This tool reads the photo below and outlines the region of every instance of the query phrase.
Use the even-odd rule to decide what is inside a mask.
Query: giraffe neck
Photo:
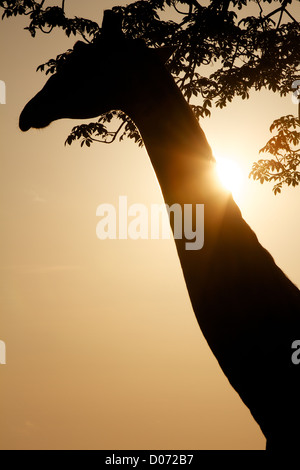
[[[191,291],[195,276],[200,282],[200,277],[206,275],[206,270],[204,264],[209,262],[209,254],[214,250],[216,238],[219,232],[219,227],[224,218],[224,209],[229,203],[240,218],[239,209],[229,195],[220,185],[215,173],[215,161],[205,135],[190,107],[167,70],[161,65],[156,74],[148,72],[145,80],[139,77],[139,83],[143,85],[137,88],[143,91],[142,95],[129,100],[129,105],[125,111],[132,118],[139,129],[161,189],[165,203],[169,205],[176,204],[192,204],[194,213],[196,204],[205,204],[205,247],[201,252],[202,264],[201,269],[194,267],[195,271],[188,273],[197,261],[199,254],[191,259],[185,248],[186,239],[175,239],[177,249],[189,292],[192,301]]]
[[[130,101],[127,112],[139,129],[165,199],[166,203],[188,203],[207,199],[212,189],[211,180],[208,185],[208,173],[213,174],[214,162],[211,149],[207,141],[206,137],[190,107],[179,90],[170,74],[162,66],[159,72],[144,83],[142,96]]]
[[[279,406],[277,418],[281,428],[286,429],[287,416],[292,417],[293,410],[285,411],[293,385],[286,385],[285,379],[289,365],[290,345],[293,339],[293,329],[299,330],[299,291],[276,265],[272,257],[260,244],[255,234],[242,218],[240,211],[230,195],[221,189],[215,177],[212,153],[204,134],[188,105],[166,70],[145,84],[143,94],[135,98],[125,111],[129,114],[139,128],[167,204],[204,203],[204,247],[197,251],[187,251],[183,240],[175,240],[178,253],[189,296],[200,327],[209,345],[228,379],[250,410],[267,438],[273,438],[277,431],[274,425],[274,410]],[[297,399],[292,399],[291,403],[295,404]],[[288,325],[283,331],[282,324]]]

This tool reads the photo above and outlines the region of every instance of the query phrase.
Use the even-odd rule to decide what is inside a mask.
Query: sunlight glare
[[[227,190],[231,192],[234,199],[239,198],[241,192],[243,181],[243,173],[239,165],[234,161],[229,158],[221,157],[216,156],[216,166],[217,174],[221,183]]]

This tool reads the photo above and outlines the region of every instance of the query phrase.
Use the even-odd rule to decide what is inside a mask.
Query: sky
[[[126,195],[129,203],[162,203],[160,192],[144,149],[140,149],[132,142],[115,143],[111,145],[97,144],[85,149],[76,144],[64,147],[64,142],[73,126],[83,121],[61,120],[44,129],[22,133],[18,127],[18,118],[23,107],[45,83],[45,75],[36,71],[37,66],[72,46],[75,40],[58,31],[49,35],[39,34],[34,40],[24,28],[27,18],[13,18],[0,23],[0,79],[6,82],[6,105],[0,105],[1,155],[0,213],[2,221],[0,271],[0,338],[6,345],[6,365],[0,365],[0,449],[265,449],[265,440],[259,428],[221,371],[196,322],[184,283],[173,240],[99,240],[96,236],[96,208],[103,203],[118,204],[119,196]],[[296,285],[300,286],[299,240],[299,190],[286,188],[281,195],[273,196],[270,185],[262,185],[247,178],[253,162],[259,158],[258,151],[270,137],[268,127],[276,117],[298,113],[290,95],[282,99],[270,92],[252,93],[249,101],[235,100],[225,109],[216,111],[201,123],[216,156],[233,159],[239,166],[243,175],[241,190],[236,198],[243,216],[286,274]],[[66,14],[86,17],[100,22],[104,9],[123,2],[66,1]]]

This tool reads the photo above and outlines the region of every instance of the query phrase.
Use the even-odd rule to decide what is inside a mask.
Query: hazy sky
[[[22,133],[18,128],[18,117],[24,105],[46,83],[44,74],[35,72],[37,66],[72,46],[76,40],[58,32],[47,35],[39,34],[34,40],[24,29],[28,18],[13,18],[0,23],[0,77],[7,85],[7,103],[0,106],[1,146],[1,236],[0,339],[6,342],[8,364],[0,366],[1,413],[0,444],[1,449],[77,448],[122,449],[264,449],[265,439],[247,409],[227,381],[206,343],[194,317],[172,240],[122,240],[100,241],[96,236],[96,207],[102,203],[117,204],[120,195],[126,195],[130,204],[135,202],[147,204],[163,202],[146,153],[131,142],[93,145],[89,150],[76,144],[65,147],[64,142],[72,127],[82,121],[61,120],[44,130]],[[288,114],[296,114],[297,110],[290,97],[282,98],[267,92],[253,93],[248,102],[237,99],[225,110],[218,111],[201,123],[215,154],[234,159],[240,166],[245,177],[238,201],[244,217],[290,279],[300,286],[299,239],[299,189],[284,189],[282,194],[274,197],[270,186],[247,179],[253,161],[258,159],[258,151],[270,137],[268,129],[273,119]],[[66,1],[67,13],[100,21],[105,8],[122,2]]]

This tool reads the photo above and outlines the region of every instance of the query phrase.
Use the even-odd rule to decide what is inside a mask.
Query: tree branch
[[[187,14],[189,15],[191,11],[191,5],[189,5],[189,13],[185,12],[181,12],[176,6],[176,0],[173,2],[173,6],[176,12],[182,15],[187,15]]]
[[[285,9],[284,8],[285,13],[295,22],[298,23],[296,19]]]
[[[260,0],[256,0],[257,3],[259,7],[260,11],[260,18],[262,18],[263,9],[262,8],[260,2]]]
[[[116,139],[117,136],[124,125],[125,125],[126,121],[123,121],[116,131],[114,132],[109,132],[108,131],[107,136],[112,136],[112,138],[110,141],[102,140],[90,137],[89,138],[94,141],[97,142],[108,144],[109,144],[113,143]]]
[[[282,9],[280,15],[276,28],[278,30],[279,27],[283,16],[284,9]]]
[[[45,31],[41,25],[39,25],[39,29],[45,34],[50,34],[54,27],[52,24],[50,28],[48,31]]]

